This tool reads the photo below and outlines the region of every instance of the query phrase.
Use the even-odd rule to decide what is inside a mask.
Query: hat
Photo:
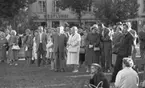
[[[94,63],[90,66],[95,66],[100,68],[102,67],[98,64],[96,63]]]

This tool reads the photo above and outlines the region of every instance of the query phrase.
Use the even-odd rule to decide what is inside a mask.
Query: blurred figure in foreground
[[[102,88],[100,87],[105,88],[109,88],[110,87],[109,83],[107,79],[102,71],[102,67],[98,64],[94,63],[91,65],[91,73],[90,86],[93,88]],[[104,84],[102,86],[98,84],[101,82]],[[97,86],[99,87],[96,87]]]
[[[132,68],[134,64],[133,65],[133,60],[130,58],[124,58],[123,61],[122,66],[123,64],[123,69],[120,71],[118,73],[116,77],[115,84],[116,88],[138,88],[139,84],[139,78],[137,73],[134,69],[133,71],[133,68]]]

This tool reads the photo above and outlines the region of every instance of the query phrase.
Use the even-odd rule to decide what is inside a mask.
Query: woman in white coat
[[[81,37],[79,33],[78,35],[78,31],[77,27],[73,26],[75,27],[72,27],[71,32],[72,30],[72,33],[69,38],[68,41],[67,45],[68,44],[67,50],[68,48],[67,59],[67,65],[73,65],[74,67],[74,71],[72,72],[78,72],[79,58],[80,47]]]

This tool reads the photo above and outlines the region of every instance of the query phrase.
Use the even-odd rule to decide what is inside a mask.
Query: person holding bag
[[[10,62],[7,62],[11,65],[15,64],[13,65],[19,65],[17,64],[18,56],[18,52],[20,49],[20,47],[18,45],[18,39],[16,35],[16,31],[14,29],[13,31],[12,29],[10,38],[8,42],[9,46],[8,55],[8,61]]]
[[[93,63],[99,63],[99,59],[101,54],[100,49],[100,44],[101,40],[100,42],[101,38],[101,37],[99,33],[98,25],[95,26],[91,28],[91,33],[88,34],[86,40],[86,50],[85,59],[85,63],[87,67],[87,68],[86,72],[89,72],[90,65]]]
[[[68,49],[67,58],[67,65],[74,65],[74,71],[72,72],[78,72],[79,58],[80,47],[81,37],[79,33],[78,35],[78,31],[77,27],[73,26],[75,27],[72,27],[71,32],[72,30],[72,33],[68,40],[68,44],[67,42],[68,46],[67,51]]]
[[[32,61],[32,56],[33,42],[33,37],[31,33],[30,29],[27,29],[26,31],[26,35],[24,39],[25,55],[25,57],[27,61],[27,65],[30,65]]]
[[[102,71],[102,67],[98,64],[97,63],[93,63],[91,66],[91,78],[89,82],[89,87],[92,88],[109,88],[110,87],[109,83],[107,79]]]

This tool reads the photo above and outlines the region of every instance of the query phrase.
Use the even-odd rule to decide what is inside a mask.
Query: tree
[[[3,26],[5,27],[7,25],[12,25],[13,29],[18,30],[20,28],[21,30],[25,28],[24,27],[26,28],[26,25],[29,25],[25,22],[29,23],[28,15],[29,5],[35,2],[37,0],[0,0],[0,13],[1,11],[0,16],[0,23],[3,23],[0,25],[1,27]],[[25,24],[25,27],[24,25]]]
[[[29,4],[34,2],[37,0],[0,0],[0,18],[13,18],[17,13],[18,15],[19,10],[25,8],[23,7],[28,7]]]
[[[57,4],[57,5],[60,9],[64,10],[68,8],[72,10],[76,15],[79,21],[79,22],[81,26],[81,19],[83,15],[91,5],[92,4],[92,0],[59,0]]]
[[[25,32],[25,29],[30,28],[28,29],[35,30],[36,30],[39,24],[38,24],[33,21],[38,19],[38,16],[36,15],[32,17],[29,17],[29,9],[21,9],[17,15],[15,15],[14,20],[15,21],[12,20],[11,24],[16,31],[21,34]]]
[[[138,5],[137,0],[100,0],[100,1],[98,0],[99,2],[100,3],[96,2],[94,6],[95,7],[95,11],[94,12],[96,17],[100,19],[102,21],[107,24],[115,24],[116,22],[123,21],[129,19],[131,19],[137,17],[138,13],[137,15],[139,4]]]

